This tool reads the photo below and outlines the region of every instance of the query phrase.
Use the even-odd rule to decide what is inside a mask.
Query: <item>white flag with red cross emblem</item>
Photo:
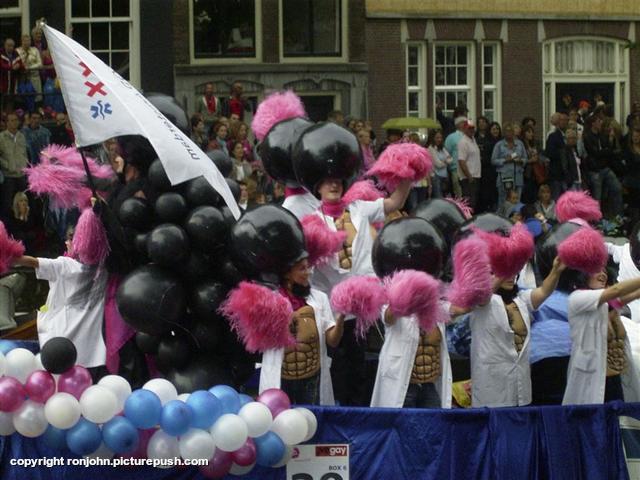
[[[136,134],[146,137],[154,148],[164,167],[168,177],[173,185],[198,177],[203,176],[223,198],[237,219],[240,214],[239,208],[225,179],[215,165],[195,143],[172,123],[136,89],[111,68],[80,44],[53,28],[43,24],[44,31],[60,82],[62,93],[78,146],[92,145],[116,136]]]

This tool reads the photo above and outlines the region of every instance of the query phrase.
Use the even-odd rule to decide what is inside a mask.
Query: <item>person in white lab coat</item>
[[[285,198],[281,206],[289,211],[301,221],[305,216],[315,213],[321,205],[320,201],[313,195],[303,188],[298,186],[291,186],[287,185],[285,191]]]
[[[607,385],[607,340],[609,324],[609,306],[616,307],[640,298],[640,277],[623,281],[607,288],[607,273],[604,269],[595,275],[580,274],[576,283],[577,290],[570,294],[568,315],[571,333],[572,347],[567,378],[567,384],[562,404],[600,404],[604,402]]]
[[[496,279],[494,283],[494,293],[488,303],[472,310],[470,317],[471,343],[472,407],[499,407],[528,405],[531,401],[531,383],[529,363],[529,344],[531,323],[530,319],[531,313],[537,309],[555,289],[560,276],[565,267],[557,257],[550,272],[540,287],[533,290],[519,291],[515,283],[515,279]]]

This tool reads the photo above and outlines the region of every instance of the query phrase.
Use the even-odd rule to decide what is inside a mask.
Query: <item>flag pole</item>
[[[86,160],[85,154],[82,148],[76,146],[80,153],[83,163],[84,168],[87,176],[87,180],[93,196],[94,198],[98,198],[97,196],[95,184],[92,176],[90,170],[87,159]]]

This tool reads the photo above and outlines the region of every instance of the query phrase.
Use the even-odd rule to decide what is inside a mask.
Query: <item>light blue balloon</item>
[[[97,450],[100,446],[102,441],[102,436],[100,428],[95,424],[81,417],[77,424],[66,432],[66,440],[68,448],[74,453],[81,456],[90,454]]]
[[[256,463],[261,466],[270,467],[280,462],[285,452],[286,448],[283,442],[278,435],[271,431],[270,431],[263,435],[254,439],[257,451],[256,458]]]
[[[241,408],[248,403],[254,402],[255,400],[251,397],[249,395],[243,394],[239,394],[240,400],[240,406]]]
[[[102,434],[105,445],[112,451],[118,454],[129,453],[134,451],[138,448],[139,440],[139,432],[129,419],[121,416],[116,416],[103,425]]]
[[[66,452],[68,449],[66,438],[67,431],[49,425],[42,437],[45,444],[48,447],[53,450],[62,451]]]
[[[12,350],[19,347],[19,346],[16,342],[9,340],[0,340],[0,351],[4,356]]]
[[[199,390],[190,394],[189,398],[187,400],[187,405],[191,407],[193,411],[193,416],[191,426],[194,428],[209,429],[222,414],[222,404],[218,398],[208,391],[204,390]]]
[[[191,407],[185,403],[179,400],[174,400],[165,404],[162,410],[160,421],[160,425],[163,431],[172,436],[179,436],[187,432],[191,426],[193,415],[193,411]]]
[[[231,387],[226,385],[217,385],[208,390],[222,402],[222,410],[224,414],[230,413],[235,414],[239,411],[241,404],[240,397],[237,391]]]
[[[141,429],[148,429],[157,425],[160,421],[162,410],[162,405],[158,396],[152,391],[143,389],[139,389],[132,392],[125,402],[124,409],[125,417],[129,419],[134,426]]]

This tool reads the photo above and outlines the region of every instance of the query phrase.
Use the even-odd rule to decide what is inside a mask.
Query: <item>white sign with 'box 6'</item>
[[[317,445],[299,445],[293,447],[292,459],[288,462],[286,467],[287,475],[287,480],[349,480],[349,444],[319,444]]]

